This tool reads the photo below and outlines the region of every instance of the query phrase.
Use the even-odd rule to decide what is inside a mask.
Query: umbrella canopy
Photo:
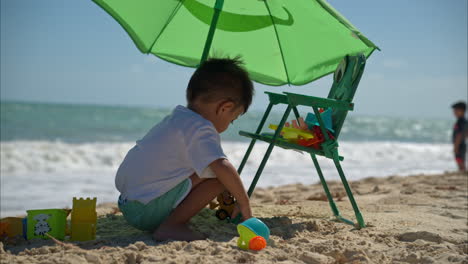
[[[363,35],[348,21],[324,0],[145,0],[131,1],[127,0],[93,0],[121,24],[142,53],[151,53],[167,61],[189,67],[197,67],[200,63],[203,51],[206,50],[204,56],[220,57],[241,55],[252,80],[257,82],[274,86],[287,84],[302,85],[310,82],[334,71],[341,60],[347,54],[353,54],[361,52],[368,57],[378,47]],[[209,35],[210,25],[212,30]]]

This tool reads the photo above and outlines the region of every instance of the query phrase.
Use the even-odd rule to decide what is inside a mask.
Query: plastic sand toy
[[[309,131],[291,127],[283,127],[282,131],[281,129],[281,134],[282,136],[285,140],[297,143],[298,139],[312,140],[316,138],[314,134]],[[276,130],[279,126],[271,124],[269,126],[270,129]]]
[[[91,199],[89,198],[85,199],[81,198],[77,199],[75,196],[73,199],[73,207],[71,217],[71,240],[80,241],[94,240],[96,236],[97,215],[96,210],[96,198]]]
[[[215,214],[218,219],[223,220],[229,218],[234,210],[235,205],[235,201],[233,197],[229,195],[225,197],[222,193],[217,196],[217,203],[213,202],[210,202],[210,209],[215,210],[213,209],[217,209]]]
[[[246,250],[248,249],[255,250],[260,250],[266,247],[270,234],[269,228],[260,220],[256,218],[251,218],[237,225],[237,230],[240,236],[237,243],[239,248]]]
[[[7,218],[0,219],[0,236],[6,236],[10,238],[23,235],[23,218],[15,217],[5,217]]]
[[[66,218],[68,214],[67,210],[61,209],[44,209],[40,210],[28,210],[27,223],[27,239],[37,238],[41,238],[45,239],[50,238],[45,234],[48,234],[54,238],[63,240],[65,236],[66,222]]]
[[[320,116],[323,122],[326,129],[332,132],[334,132],[333,125],[332,114],[332,110],[333,109],[329,108],[327,110],[323,110],[320,112]],[[308,113],[304,122],[308,125],[309,129],[312,129],[313,126],[320,126],[319,122],[316,115],[312,113]]]

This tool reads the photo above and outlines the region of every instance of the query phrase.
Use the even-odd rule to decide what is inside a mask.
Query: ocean
[[[140,107],[0,102],[0,172],[1,176],[0,217],[23,214],[30,209],[38,209],[71,207],[72,197],[97,197],[99,203],[116,201],[118,193],[114,186],[114,174],[127,151],[155,124],[170,113],[172,109]],[[450,141],[452,120],[420,119],[354,115],[350,113],[340,136],[340,155],[345,157],[342,165],[349,181],[369,177],[380,177],[392,175],[406,175],[422,173],[439,173],[455,169]],[[297,183],[310,184],[319,180],[309,156],[294,151],[275,148],[257,185],[263,187]],[[238,119],[222,136],[224,151],[235,166],[239,164],[250,141],[238,135],[239,130],[254,131],[262,115],[262,111],[251,111]],[[267,147],[265,143],[258,143],[241,176],[247,188],[250,183]],[[325,177],[329,180],[340,179],[333,165],[329,160],[320,158]],[[279,123],[281,112],[274,112],[266,123]]]

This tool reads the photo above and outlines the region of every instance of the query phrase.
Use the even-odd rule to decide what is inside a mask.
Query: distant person
[[[186,92],[187,106],[176,106],[173,112],[152,128],[127,154],[116,174],[115,183],[121,194],[119,198],[119,207],[128,223],[141,230],[151,231],[155,240],[189,240],[203,239],[203,236],[190,230],[186,223],[219,194],[232,195],[236,200],[236,206],[231,216],[236,217],[240,212],[244,221],[252,216],[249,199],[236,169],[225,156],[220,143],[220,134],[239,116],[247,111],[252,101],[254,91],[252,82],[238,59],[209,59],[196,70],[189,81]]]
[[[457,119],[453,129],[452,141],[454,145],[454,151],[455,157],[458,167],[460,171],[465,172],[466,170],[466,150],[467,152],[465,138],[468,137],[468,126],[467,121],[465,117],[466,107],[466,102],[458,102],[452,105],[454,115]]]

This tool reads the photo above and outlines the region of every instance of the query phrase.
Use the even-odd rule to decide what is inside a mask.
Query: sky
[[[2,101],[22,101],[66,103],[167,107],[185,103],[185,87],[194,69],[169,64],[151,55],[141,54],[121,26],[103,10],[90,0],[0,0],[1,16],[0,55],[0,96]],[[467,71],[467,17],[467,0],[398,0],[386,1],[364,0],[329,0],[330,4],[349,20],[366,36],[379,46],[382,51],[377,51],[369,58],[355,98],[355,113],[362,115],[376,115],[430,118],[451,118],[450,104],[457,100],[466,100],[468,96]],[[329,76],[306,85],[297,87],[270,87],[255,83],[256,95],[251,109],[260,110],[266,108],[267,100],[262,91],[289,91],[317,96],[326,96],[331,85]]]

